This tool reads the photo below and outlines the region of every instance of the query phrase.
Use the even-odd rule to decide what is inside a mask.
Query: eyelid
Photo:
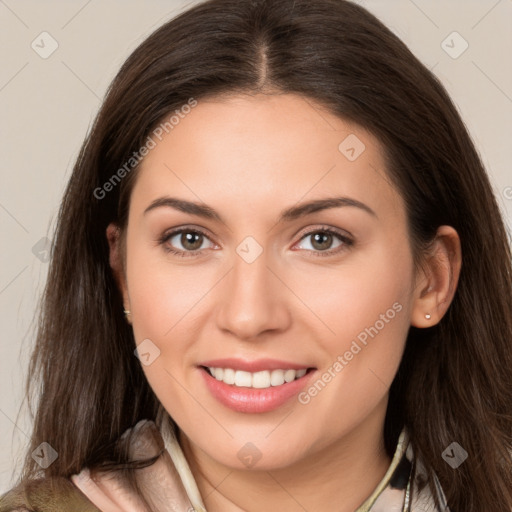
[[[323,225],[314,228],[310,228],[300,234],[299,240],[293,247],[300,243],[303,239],[310,235],[317,233],[328,233],[338,237],[341,242],[341,245],[333,249],[329,249],[324,251],[305,250],[314,256],[325,257],[340,253],[354,245],[354,237],[349,232],[329,226]]]
[[[299,236],[301,241],[305,236],[315,233],[320,232],[326,232],[334,234],[344,239],[349,239],[353,241],[353,236],[350,232],[341,229],[326,225],[321,225],[311,228],[307,228],[303,231],[299,231],[299,233],[295,236]]]
[[[309,228],[301,233],[299,239],[292,247],[294,247],[298,244],[305,238],[310,235],[317,233],[328,233],[338,237],[342,244],[336,248],[323,251],[304,250],[317,256],[328,256],[332,254],[336,254],[346,249],[354,244],[353,236],[349,232],[325,225],[321,225],[313,228]],[[158,240],[160,245],[164,245],[173,237],[184,232],[197,233],[202,235],[215,245],[217,245],[206,231],[198,227],[185,225],[185,226],[176,227],[164,232]],[[181,256],[200,256],[206,249],[191,251],[185,251],[178,249],[172,249],[166,246],[165,251]]]
[[[204,230],[200,228],[193,226],[189,226],[185,225],[167,230],[159,238],[158,236],[157,242],[164,247],[167,252],[176,254],[176,255],[185,257],[190,256],[196,256],[202,254],[206,249],[199,250],[193,251],[185,251],[178,249],[174,249],[165,245],[171,238],[184,232],[201,234],[206,238],[214,245],[219,245],[213,241],[211,236]]]

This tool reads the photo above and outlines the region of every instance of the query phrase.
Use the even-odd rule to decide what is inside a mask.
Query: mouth
[[[261,413],[273,411],[283,405],[305,388],[317,368],[289,364],[277,361],[262,361],[249,363],[238,360],[218,360],[199,365],[199,369],[207,388],[212,396],[223,405],[236,412],[249,413]]]
[[[292,382],[305,376],[310,371],[315,370],[312,368],[305,368],[297,370],[293,369],[284,369],[264,370],[256,372],[252,372],[240,370],[236,370],[232,368],[212,367],[208,367],[202,366],[203,369],[209,373],[211,377],[228,385],[257,389],[266,389],[272,387],[282,386],[286,383]]]

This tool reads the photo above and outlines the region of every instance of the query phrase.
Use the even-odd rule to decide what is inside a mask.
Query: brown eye
[[[299,245],[303,245],[302,249],[305,249],[316,256],[327,256],[338,253],[353,245],[353,240],[347,236],[331,228],[323,228],[304,234]],[[309,240],[309,244],[304,244],[304,240]]]
[[[329,249],[333,241],[333,235],[329,233],[319,232],[309,236],[312,236],[311,240],[311,244],[315,249],[320,250],[324,250]]]
[[[203,249],[210,248],[214,245],[206,235],[200,231],[193,229],[189,229],[181,228],[165,234],[159,241],[161,245],[163,245],[166,251],[181,256],[194,256],[200,253]],[[210,247],[204,247],[204,242],[210,242]]]
[[[179,240],[182,245],[186,250],[190,250],[192,251],[200,249],[203,239],[203,235],[199,233],[193,232],[182,232],[179,236]]]

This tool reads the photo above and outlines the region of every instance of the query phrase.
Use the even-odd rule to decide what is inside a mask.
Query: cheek
[[[357,338],[364,344],[365,338],[372,339],[372,335],[391,340],[400,340],[400,335],[407,331],[409,324],[409,311],[411,300],[411,284],[413,277],[412,257],[406,245],[383,244],[371,250],[350,256],[337,267],[318,267],[312,270],[305,267],[288,275],[287,279],[295,282],[294,291],[300,297],[305,298],[305,303],[323,325],[323,339],[328,342],[330,353],[349,350],[352,341]],[[315,325],[311,319],[314,315],[308,315],[303,320]]]
[[[142,368],[151,387],[164,406],[176,420],[183,421],[183,410],[188,421],[204,421],[201,410],[190,406],[190,396],[186,390],[192,388],[193,372],[188,371],[197,360],[193,356],[191,350],[199,336],[194,330],[199,329],[200,321],[198,316],[204,303],[202,300],[215,283],[212,269],[207,271],[195,266],[179,266],[169,263],[162,255],[155,257],[156,251],[145,251],[134,248],[127,261],[127,277],[135,340],[137,345],[149,339],[157,356]]]
[[[303,325],[320,325],[317,331],[318,346],[324,355],[318,381],[303,396],[302,402],[315,410],[313,416],[321,418],[326,404],[342,404],[346,413],[355,418],[359,415],[363,416],[384,398],[394,378],[401,360],[410,323],[411,301],[412,297],[410,288],[413,276],[412,259],[407,247],[397,246],[375,252],[366,258],[355,258],[345,265],[341,265],[338,272],[326,271],[315,273],[315,280],[302,281],[297,293],[307,298],[308,305],[323,322],[305,321]],[[332,428],[336,429],[346,420],[340,418],[333,422],[331,417]]]
[[[176,368],[178,361],[182,366],[188,362],[185,358],[196,337],[194,330],[200,327],[199,317],[206,303],[206,298],[218,279],[218,272],[208,265],[194,264],[178,264],[167,259],[163,250],[153,248],[149,249],[139,248],[134,243],[132,251],[128,246],[127,271],[128,291],[133,321],[134,336],[137,344],[146,339],[152,340],[161,351],[160,360],[170,369]]]
[[[321,323],[310,314],[308,320],[302,319],[299,330],[314,329],[316,344],[315,351],[322,355],[317,375],[298,397],[300,408],[295,420],[301,418],[311,438],[316,440],[316,449],[324,448],[337,439],[364,424],[367,419],[379,429],[379,415],[385,414],[388,392],[400,364],[410,323],[410,283],[411,275],[406,261],[398,262],[392,258],[383,258],[377,263],[355,265],[350,269],[333,276],[332,271],[323,277],[316,275],[302,291],[307,293],[308,306],[322,319]]]

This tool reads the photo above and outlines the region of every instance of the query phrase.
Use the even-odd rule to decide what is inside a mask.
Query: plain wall
[[[1,339],[0,344],[0,493],[10,487],[30,430],[30,420],[26,414],[18,416],[33,338],[31,324],[44,283],[48,266],[45,255],[46,237],[52,238],[50,228],[55,219],[63,191],[83,139],[99,107],[106,88],[125,59],[145,37],[192,2],[154,0],[142,2],[122,0],[47,1],[5,0],[0,3],[0,34],[1,44],[0,91],[1,147],[0,226],[2,237],[0,280]],[[358,2],[374,13],[404,41],[426,66],[434,70],[456,103],[482,157],[509,226],[512,218],[512,68],[512,0],[367,0]],[[38,52],[48,52],[53,44],[49,36],[39,36],[47,31],[58,44],[57,51],[43,59]],[[455,59],[465,45],[469,47]]]

